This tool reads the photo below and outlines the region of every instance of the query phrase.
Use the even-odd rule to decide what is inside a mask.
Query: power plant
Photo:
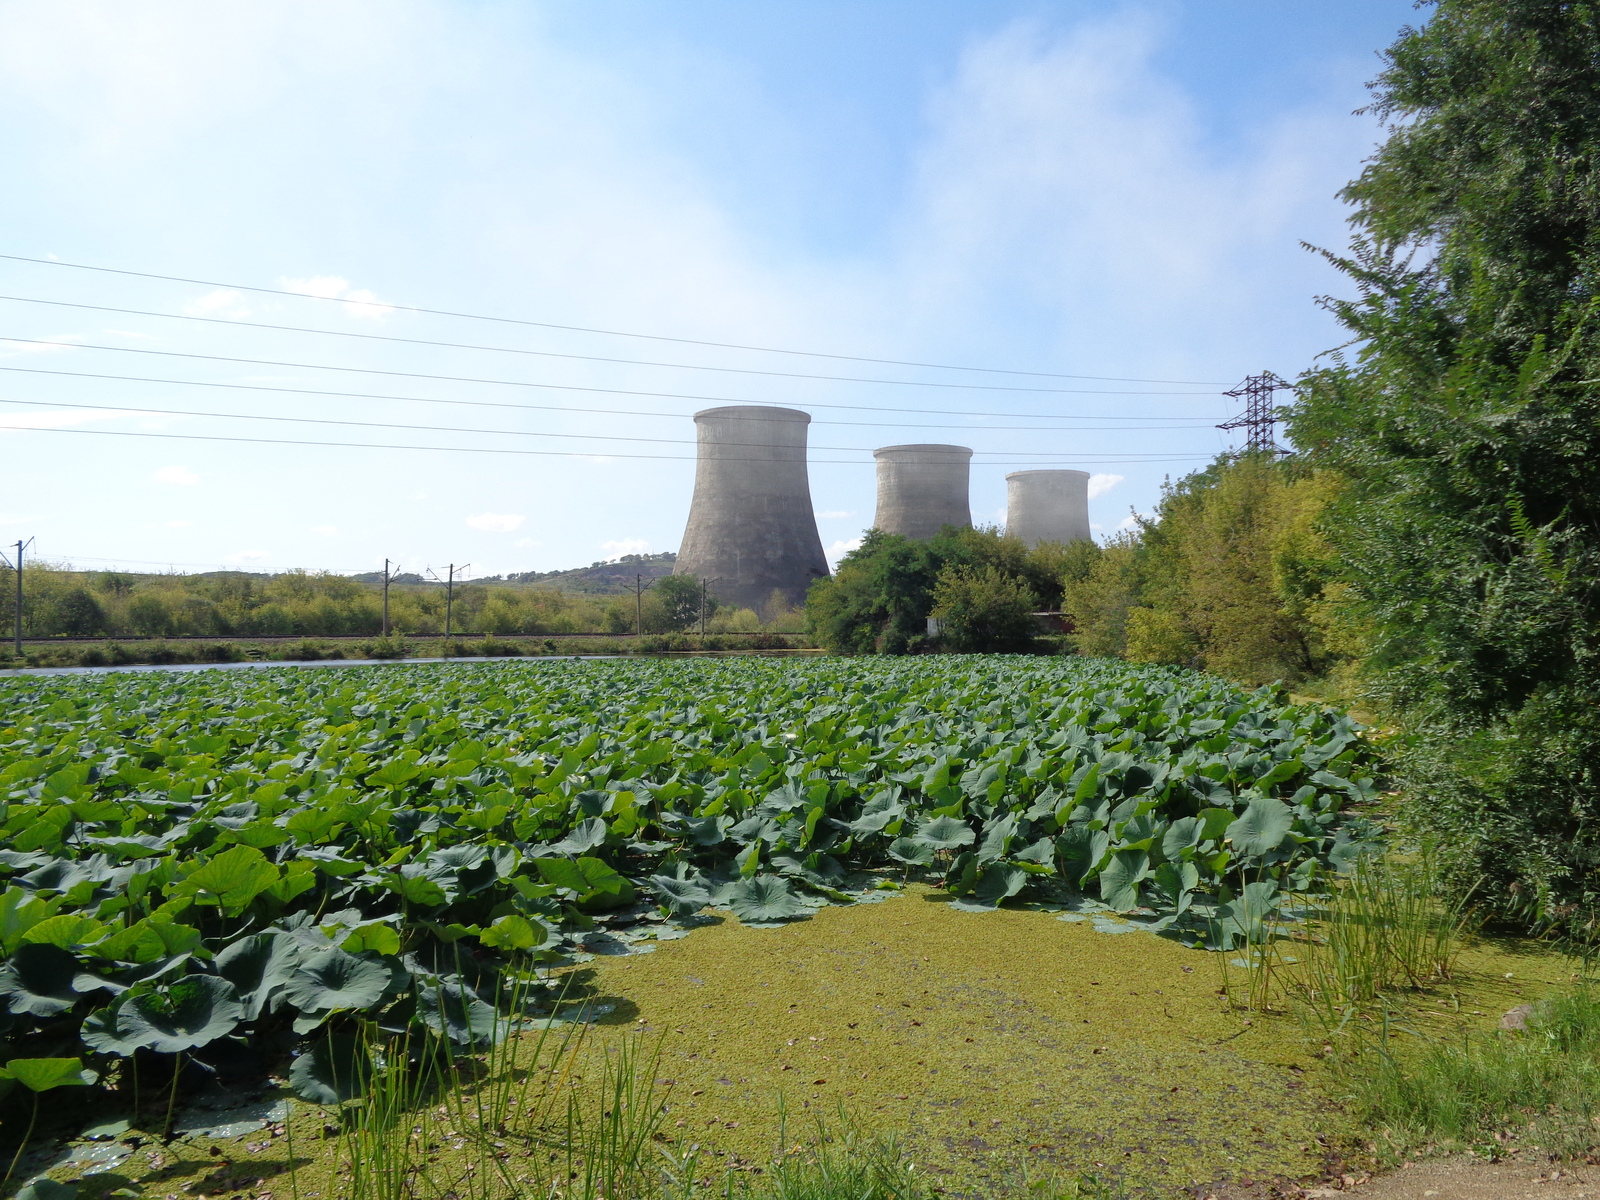
[[[806,457],[809,414],[793,409],[759,406],[727,406],[697,412],[697,464],[695,486],[687,526],[673,573],[706,580],[709,591],[725,603],[764,613],[775,590],[791,605],[801,604],[812,581],[829,573],[811,502]]]
[[[1062,469],[1013,472],[1007,475],[1007,535],[1019,538],[1032,548],[1043,542],[1066,542],[1089,539],[1091,535],[1088,513],[1088,472]]]
[[[878,530],[920,540],[931,538],[945,526],[971,527],[969,499],[970,448],[952,445],[919,444],[884,447],[873,452],[877,463],[877,504],[874,525]]]

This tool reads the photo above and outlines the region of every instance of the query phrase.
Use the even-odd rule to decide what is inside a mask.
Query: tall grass
[[[1498,1157],[1507,1144],[1533,1145],[1557,1157],[1573,1157],[1595,1146],[1600,1108],[1600,996],[1587,987],[1550,997],[1536,1006],[1523,1032],[1465,1033],[1457,1039],[1395,1046],[1382,1032],[1367,1036],[1358,1053],[1335,1062],[1344,1101],[1361,1121],[1374,1129],[1380,1154],[1390,1158],[1422,1146],[1446,1151],[1467,1148],[1487,1157]]]
[[[1432,856],[1425,853],[1403,860],[1387,856],[1363,858],[1315,912],[1306,938],[1296,944],[1301,960],[1285,981],[1298,1013],[1314,1022],[1323,1039],[1332,1039],[1343,1033],[1359,1015],[1375,1007],[1388,1012],[1391,997],[1449,982],[1474,919],[1465,899],[1453,903],[1443,900]]]

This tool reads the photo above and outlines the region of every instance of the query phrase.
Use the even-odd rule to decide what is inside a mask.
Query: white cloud
[[[854,515],[852,512],[840,510],[830,510],[826,511],[819,511],[814,514],[817,519],[845,519]]]
[[[93,422],[129,416],[137,414],[125,410],[87,411],[36,411],[17,413],[0,413],[0,433],[68,428]]]
[[[863,540],[860,536],[849,540],[837,540],[828,547],[826,555],[830,565],[836,565],[840,559],[850,552],[860,547]]]
[[[73,344],[84,340],[83,335],[69,334],[57,334],[44,337],[34,341],[20,341],[0,340],[0,357],[8,357],[25,355],[58,353],[64,350],[73,348]]]
[[[508,533],[519,529],[525,521],[524,515],[502,514],[487,512],[465,518],[465,522],[468,527],[479,531],[497,533]]]
[[[1092,474],[1088,482],[1088,498],[1093,499],[1106,493],[1126,479],[1123,475],[1104,473]]]
[[[164,523],[164,527],[172,529],[183,529],[194,527],[194,522],[186,520],[172,520]]]
[[[240,564],[259,561],[270,557],[269,552],[258,550],[240,551],[226,556],[222,561],[235,564]]]
[[[395,310],[391,305],[383,304],[371,290],[352,288],[348,280],[335,276],[317,276],[303,279],[284,278],[279,281],[282,289],[313,297],[348,301],[340,307],[350,315],[369,319],[382,317]]]
[[[318,525],[310,528],[310,532],[325,537],[333,537],[338,535],[338,528],[332,525]]]
[[[318,276],[306,278],[280,278],[279,283],[284,290],[316,298],[335,299],[344,295],[350,288],[349,281],[341,277],[331,276]]]
[[[179,465],[172,465],[158,468],[151,477],[154,481],[167,484],[181,486],[192,486],[200,483],[200,477],[187,467]]]
[[[212,291],[185,306],[183,310],[186,314],[193,316],[218,316],[233,319],[241,319],[251,316],[251,311],[242,304],[244,298],[240,292],[230,289],[220,288]]]
[[[634,538],[628,538],[603,542],[601,548],[606,551],[615,559],[630,554],[641,554],[649,551],[650,545],[646,540]]]
[[[514,547],[521,548],[532,548],[542,546],[542,542],[538,540],[530,538],[520,538],[512,543]]]

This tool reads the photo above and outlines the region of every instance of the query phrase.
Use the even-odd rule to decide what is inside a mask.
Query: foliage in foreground
[[[106,1063],[151,1051],[235,1064],[295,1036],[314,1040],[295,1081],[307,1095],[329,1085],[352,1027],[371,1020],[462,1046],[494,1042],[505,1030],[493,1012],[526,982],[514,965],[610,949],[716,904],[753,923],[792,920],[871,885],[861,870],[936,871],[950,890],[980,905],[1083,887],[1120,912],[1141,907],[1192,942],[1256,941],[1287,891],[1303,891],[1360,854],[1367,828],[1341,811],[1373,790],[1355,727],[1348,718],[1182,671],[1085,660],[946,658],[892,661],[575,663],[294,671],[1,682],[0,789],[5,796],[0,984],[7,1040]]]
[[[1289,430],[1313,462],[1340,472],[1347,484],[1325,523],[1371,641],[1370,667],[1383,699],[1415,736],[1397,749],[1420,798],[1412,815],[1453,853],[1459,882],[1487,880],[1479,895],[1501,913],[1534,917],[1593,941],[1600,932],[1600,586],[1600,264],[1600,7],[1591,0],[1441,0],[1424,28],[1403,32],[1375,86],[1374,111],[1391,123],[1388,139],[1348,190],[1356,236],[1348,256],[1335,259],[1358,293],[1330,305],[1357,349],[1307,376]]]

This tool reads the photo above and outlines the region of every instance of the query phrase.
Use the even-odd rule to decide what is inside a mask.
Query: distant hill
[[[617,595],[631,591],[641,574],[646,582],[672,574],[677,555],[673,552],[663,552],[658,554],[625,555],[615,560],[594,563],[587,567],[559,571],[514,573],[503,576],[504,582],[542,585],[580,594],[595,595]]]
[[[474,578],[467,582],[478,584],[503,582],[521,584],[537,584],[577,594],[594,595],[620,595],[631,591],[639,574],[647,581],[671,574],[677,557],[672,551],[657,554],[627,555],[615,560],[596,562],[587,567],[545,572],[526,572]],[[412,573],[404,573],[391,576],[391,582],[399,584],[432,584],[438,581]],[[362,583],[382,584],[382,572],[364,572],[350,577]]]

